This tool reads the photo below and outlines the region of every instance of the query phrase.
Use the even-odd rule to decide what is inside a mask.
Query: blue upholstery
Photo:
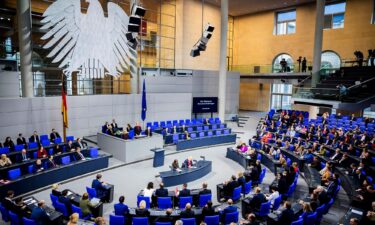
[[[221,130],[216,130],[216,135],[221,135],[222,134]]]
[[[232,199],[234,202],[239,200],[241,197],[242,186],[238,186],[240,187],[236,187],[233,191],[232,195]]]
[[[128,138],[131,139],[135,138],[134,137],[134,130],[130,130],[128,134]]]
[[[40,141],[47,140],[49,140],[49,138],[47,134],[42,134],[44,135],[40,135]]]
[[[33,158],[36,159],[37,159],[37,151],[33,152]]]
[[[171,222],[156,222],[155,225],[172,225]]]
[[[204,221],[207,225],[219,225],[220,220],[219,215],[214,215],[216,216],[205,216]]]
[[[305,223],[305,225],[314,225],[317,218],[317,213],[316,212],[312,213],[313,214],[307,216]]]
[[[192,127],[188,127],[187,130],[189,132],[193,132],[193,128]]]
[[[30,174],[34,172],[34,165],[29,165],[28,168],[28,173]]]
[[[192,133],[191,135],[190,133],[190,138],[192,139],[196,138],[196,133]]]
[[[9,215],[11,223],[11,225],[20,225],[20,221],[18,215],[14,213],[11,211],[9,211]]]
[[[148,218],[146,217],[135,217],[134,216],[132,225],[148,225]]]
[[[111,214],[110,213],[109,220],[109,224],[112,225],[124,225],[125,223],[125,221],[124,216],[118,216]]]
[[[9,220],[9,214],[8,210],[6,210],[0,203],[0,211],[2,216],[2,220],[6,222],[10,221]]]
[[[172,142],[176,144],[177,143],[179,139],[179,135],[177,134],[173,134],[172,140],[174,141]]]
[[[202,127],[200,126],[196,128],[198,132],[201,131],[202,131]]]
[[[61,163],[64,165],[66,165],[70,163],[70,156],[65,156],[61,158]]]
[[[229,134],[230,133],[228,129],[225,129],[223,134]]]
[[[55,138],[54,142],[55,144],[59,144],[62,143],[62,139],[60,138]]]
[[[33,220],[23,217],[23,225],[36,225],[36,222]]]
[[[207,134],[207,136],[213,136],[213,132],[212,131],[208,131]]]
[[[263,217],[267,216],[270,212],[271,203],[272,202],[268,201],[266,202],[265,202],[261,204],[259,212],[255,211],[254,210],[255,215],[259,217]]]
[[[209,200],[210,202],[212,198],[212,194],[206,194],[204,195],[200,195],[199,198],[199,205],[200,207],[204,207],[207,203]]]
[[[94,188],[86,187],[86,190],[89,196],[89,199],[96,198],[97,196],[96,190]]]
[[[38,143],[34,142],[29,142],[28,145],[28,149],[38,148]]]
[[[91,148],[90,151],[90,156],[91,158],[95,158],[98,157],[98,148]]]
[[[0,148],[0,154],[8,154],[9,152],[9,148],[7,147],[2,147],[4,148]]]
[[[245,184],[242,189],[242,193],[245,195],[249,194],[251,191],[252,185],[252,181],[250,180],[249,182],[245,183]]]
[[[68,213],[68,211],[65,205],[66,204],[60,203],[58,200],[56,203],[56,210],[60,212],[66,217],[70,216]]]
[[[74,136],[67,136],[66,138],[66,142],[71,141],[69,140],[74,141]]]
[[[282,199],[282,195],[278,195],[280,196],[278,197],[274,200],[274,202],[272,209],[274,210],[277,210],[280,206]]]
[[[325,208],[325,204],[322,205],[316,209],[317,216],[316,218],[316,222],[320,224],[320,222],[322,219],[324,212]]]
[[[213,124],[215,125],[212,125],[211,129],[214,130],[215,130],[217,129],[217,125]]]
[[[183,207],[184,209],[187,203],[188,203],[192,204],[193,202],[192,196],[189,196],[185,197],[180,197],[179,200],[179,206],[182,210]]]
[[[181,220],[183,223],[183,225],[196,225],[196,221],[195,218],[181,218]]]
[[[239,212],[238,211],[234,212],[225,214],[224,223],[225,224],[229,224],[233,222],[233,223],[237,223],[238,222]]]
[[[18,145],[15,145],[15,151],[22,151],[24,149],[24,145],[22,144]]]
[[[262,183],[266,173],[266,169],[264,168],[263,168],[261,173],[259,177],[259,184],[261,184]]]
[[[330,200],[326,205],[324,210],[324,214],[327,214],[330,208],[333,204],[334,203],[334,199],[332,197]]]
[[[54,207],[55,209],[56,207],[56,202],[58,201],[58,197],[54,195],[51,193],[50,192],[50,197],[52,204]]]
[[[159,209],[167,209],[172,207],[172,202],[171,197],[158,197],[157,200],[157,204]]]
[[[204,137],[205,136],[204,132],[200,132],[199,135],[199,137]]]
[[[208,131],[209,130],[209,126],[204,126],[204,131]]]
[[[16,169],[9,170],[8,172],[8,176],[9,180],[14,180],[20,177],[21,176],[21,172],[20,168],[16,168]]]
[[[137,195],[137,206],[139,206],[139,204],[143,199],[146,203],[146,208],[150,208],[150,198],[148,197],[139,195],[138,197]]]

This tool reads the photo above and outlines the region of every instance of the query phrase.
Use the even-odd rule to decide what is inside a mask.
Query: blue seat
[[[159,123],[157,122],[153,122],[153,126],[156,128],[160,127],[159,126]]]
[[[230,133],[229,129],[224,129],[224,130],[223,134],[226,135],[230,134]]]
[[[54,142],[55,144],[59,144],[62,143],[62,139],[60,138],[55,138]]]
[[[307,216],[306,218],[305,225],[314,225],[317,218],[317,213],[316,212],[312,213],[313,214]]]
[[[177,144],[179,139],[179,135],[177,134],[173,134],[172,139],[174,144]]]
[[[196,130],[199,132],[203,130],[201,126],[197,126],[199,127],[196,127]]]
[[[28,173],[31,174],[34,172],[34,165],[29,165],[28,168]]]
[[[205,135],[205,133],[204,132],[200,132],[199,135],[199,137],[204,137]]]
[[[213,136],[213,132],[212,131],[208,131],[207,134],[207,136]]]
[[[66,142],[70,141],[74,141],[74,136],[67,136],[66,138]]]
[[[40,141],[47,140],[49,140],[49,138],[47,134],[42,134],[44,135],[40,135]]]
[[[209,126],[204,126],[204,131],[208,131],[209,130]]]
[[[151,128],[152,127],[152,123],[151,122],[147,122],[146,125],[146,127],[150,127]]]
[[[264,168],[263,168],[261,173],[259,177],[259,184],[261,184],[262,183],[266,173],[266,169]]]
[[[274,200],[274,203],[272,209],[273,210],[275,211],[276,210],[280,207],[282,199],[282,195],[278,195],[280,196],[278,197]]]
[[[212,194],[207,194],[203,195],[199,195],[199,205],[200,207],[204,207],[207,203],[209,200],[210,202],[212,198]]]
[[[172,225],[172,223],[170,222],[156,222],[155,225]]]
[[[91,148],[90,151],[90,157],[93,158],[97,158],[98,156],[98,148]]]
[[[251,192],[252,186],[252,181],[250,180],[249,182],[245,183],[245,184],[242,188],[242,193],[245,195],[249,194]]]
[[[220,221],[219,215],[215,215],[213,216],[205,216],[204,221],[207,225],[219,225]]]
[[[36,159],[37,159],[37,151],[33,152],[33,158]]]
[[[290,158],[287,158],[287,167],[289,168],[291,166],[292,162]]]
[[[20,220],[17,214],[16,214],[11,211],[9,211],[9,216],[11,223],[11,225],[20,225]]]
[[[36,225],[36,222],[34,220],[23,217],[22,222],[23,220],[23,225]]]
[[[0,148],[0,154],[8,154],[9,152],[9,148],[7,147],[2,147],[4,148]]]
[[[334,199],[332,197],[330,200],[326,205],[324,210],[324,214],[327,214],[330,208],[333,204],[334,203]]]
[[[28,149],[31,149],[38,148],[38,143],[34,142],[29,142],[28,145]]]
[[[56,210],[56,202],[58,201],[58,197],[54,195],[51,193],[50,194],[50,198],[53,206]]]
[[[8,172],[8,176],[9,180],[14,180],[20,177],[21,176],[21,172],[20,168],[16,168],[16,169],[9,170]]]
[[[56,201],[56,210],[60,212],[66,217],[70,216],[66,207],[65,204],[61,203],[58,201]]]
[[[214,130],[218,129],[217,128],[217,125],[215,124],[213,125],[212,125],[211,129]]]
[[[166,128],[166,124],[165,121],[161,121],[160,124],[160,126],[164,128],[165,126]]]
[[[24,145],[22,144],[18,145],[15,145],[15,151],[22,151],[24,149]]]
[[[325,204],[322,205],[316,209],[317,216],[316,217],[316,223],[319,224],[320,224],[321,221],[324,213],[325,208]]]
[[[190,136],[191,140],[192,139],[196,138],[196,133],[191,133]]]
[[[326,165],[324,162],[321,162],[321,168],[323,169]]]
[[[183,223],[183,225],[196,225],[196,221],[195,218],[181,218],[181,220]]]
[[[225,214],[224,220],[224,224],[229,224],[233,222],[233,223],[237,223],[238,222],[239,212],[238,211],[234,212]]]
[[[86,187],[86,190],[89,196],[89,199],[96,198],[97,196],[96,190],[94,188]]]
[[[187,130],[189,133],[193,132],[193,128],[192,127],[188,127]]]
[[[109,224],[112,225],[123,225],[125,224],[125,220],[124,216],[118,216],[111,214],[110,213],[109,220]]]
[[[6,222],[10,221],[9,220],[9,214],[8,210],[6,210],[0,203],[0,211],[2,216],[2,220]]]
[[[72,213],[76,213],[78,214],[80,219],[87,220],[91,218],[92,216],[93,215],[88,215],[85,217],[83,217],[81,208],[72,204]]]
[[[185,208],[186,204],[188,203],[192,204],[193,202],[192,196],[188,196],[186,197],[180,197],[179,200],[179,206],[181,209]]]
[[[70,162],[70,156],[65,156],[61,158],[61,163],[64,165],[68,165]]]
[[[150,198],[145,196],[138,195],[137,198],[137,206],[139,206],[139,204],[143,199],[146,203],[146,207],[147,209],[150,208]]]
[[[272,202],[268,201],[266,202],[265,202],[261,204],[259,212],[255,211],[254,212],[255,215],[259,217],[264,217],[268,215],[270,213],[271,203]]]
[[[171,197],[158,197],[157,200],[157,204],[159,209],[167,209],[172,207],[172,202]]]
[[[236,187],[233,191],[231,198],[234,202],[238,201],[241,197],[242,186],[238,186],[240,187]]]
[[[148,218],[146,217],[134,217],[132,220],[132,225],[148,225]]]
[[[225,127],[225,125],[224,124],[220,124],[220,129],[224,129]]]
[[[215,134],[216,132],[216,135],[221,135],[222,134],[221,130],[216,130]]]

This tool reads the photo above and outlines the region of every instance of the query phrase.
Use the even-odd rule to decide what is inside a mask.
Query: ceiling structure
[[[309,3],[315,2],[315,0],[228,0],[229,4],[229,15],[234,16],[239,16],[243,15],[256,13],[273,10],[277,10],[286,8],[293,7],[304,4]],[[203,0],[207,3],[213,4],[219,6],[220,6],[220,4],[221,0]]]

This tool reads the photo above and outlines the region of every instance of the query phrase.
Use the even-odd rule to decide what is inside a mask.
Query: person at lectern
[[[139,136],[141,134],[142,130],[142,129],[138,122],[137,122],[134,128],[134,131],[135,135]]]
[[[186,168],[190,168],[196,165],[195,164],[193,161],[192,156],[189,156],[184,162],[183,167]]]
[[[95,178],[92,182],[92,188],[94,188],[95,189],[97,194],[97,198],[101,198],[99,199],[104,200],[106,198],[107,194],[106,184],[103,180],[102,182],[102,176],[101,174],[97,174],[96,179]]]

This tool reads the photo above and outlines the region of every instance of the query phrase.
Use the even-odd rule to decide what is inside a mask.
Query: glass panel
[[[281,12],[277,14],[277,22],[281,22],[286,21],[296,20],[296,12],[295,10],[293,11],[285,12]]]
[[[326,5],[325,8],[325,15],[332,14],[343,13],[345,12],[346,4],[347,3],[343,2],[342,3]]]
[[[324,18],[324,29],[331,29],[332,27],[332,15],[326,15]]]
[[[295,33],[296,27],[296,22],[295,21],[293,22],[288,22],[288,29],[287,33],[290,34]]]
[[[335,14],[337,15],[333,15],[333,21],[332,28],[334,29],[339,28],[343,28],[344,26],[344,14]]]
[[[282,109],[291,109],[291,96],[287,96],[283,95],[282,98]]]
[[[282,72],[281,69],[282,69],[280,63],[284,58],[287,63],[286,68],[286,72],[293,72],[294,68],[294,64],[293,60],[290,55],[286,54],[280,54],[274,59],[273,66],[273,73]]]
[[[282,95],[272,95],[271,104],[271,108],[276,109],[281,109],[282,105],[281,103],[282,99]]]
[[[321,68],[324,69],[340,68],[341,64],[341,60],[339,56],[335,53],[331,51],[326,51],[328,52],[323,52],[321,58]]]
[[[282,35],[286,34],[286,27],[287,23],[278,23],[277,26],[277,33],[278,35]]]

